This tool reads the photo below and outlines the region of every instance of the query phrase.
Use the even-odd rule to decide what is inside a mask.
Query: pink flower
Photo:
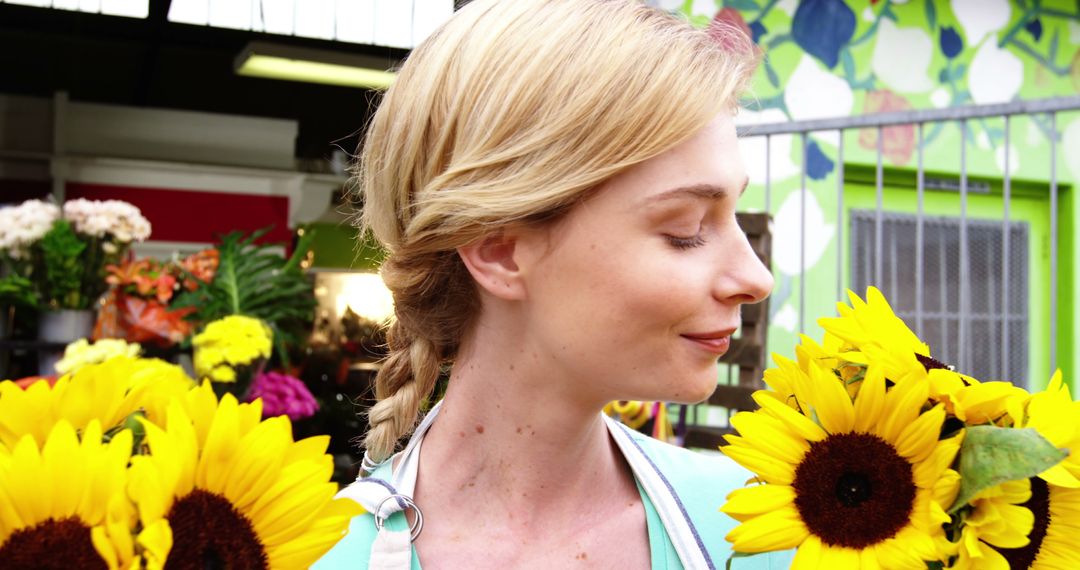
[[[882,146],[884,156],[896,165],[903,165],[909,162],[915,147],[915,125],[908,124],[885,127],[882,129],[883,135],[883,142]],[[903,111],[912,109],[911,105],[905,98],[885,89],[867,92],[864,104],[864,112],[868,114],[878,112]],[[877,150],[877,129],[863,129],[860,133],[859,140],[860,146],[869,150]]]
[[[255,378],[248,393],[247,401],[252,401],[261,398],[263,402],[263,417],[268,418],[283,415],[287,416],[294,421],[312,416],[319,408],[318,403],[302,381],[289,375],[273,372],[269,372],[260,375]]]

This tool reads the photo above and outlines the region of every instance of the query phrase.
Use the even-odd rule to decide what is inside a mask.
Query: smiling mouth
[[[720,357],[727,352],[730,347],[730,334],[723,336],[704,336],[680,335],[685,339],[690,341],[699,347]]]

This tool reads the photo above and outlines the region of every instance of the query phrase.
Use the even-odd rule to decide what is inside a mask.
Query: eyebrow
[[[696,184],[676,188],[662,192],[647,199],[648,202],[657,202],[689,196],[712,200],[723,198],[728,195],[728,190],[720,186],[709,184]],[[746,190],[749,184],[749,177],[744,179],[739,192],[740,198]]]

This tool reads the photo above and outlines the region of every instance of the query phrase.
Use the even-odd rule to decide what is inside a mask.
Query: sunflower
[[[24,435],[30,434],[40,443],[62,418],[80,431],[96,419],[106,432],[122,424],[131,413],[142,410],[153,420],[163,415],[165,406],[170,399],[191,389],[195,384],[180,367],[160,360],[116,356],[102,363],[89,365],[80,368],[72,374],[63,376],[52,387],[46,382],[36,382],[25,389],[10,381],[0,382],[0,445],[11,447]]]
[[[997,548],[998,553],[1008,562],[1008,567],[1041,570],[1053,570],[1067,568],[1080,568],[1080,545],[1075,538],[1080,535],[1080,446],[1080,403],[1071,399],[1068,387],[1062,380],[1061,372],[1057,370],[1045,391],[1032,395],[1026,402],[1016,405],[1011,413],[1019,427],[1032,427],[1056,447],[1069,449],[1070,455],[1065,460],[1030,480],[1030,497],[1021,505],[1033,514],[1033,526],[1026,544],[1018,548]]]
[[[1018,427],[1027,427],[1034,428],[1055,447],[1068,449],[1070,456],[1039,476],[1051,484],[1069,488],[1080,488],[1080,403],[1071,398],[1068,385],[1063,382],[1061,371],[1057,370],[1052,377],[1045,391],[1031,395],[1026,402],[1017,404],[1011,413]]]
[[[316,437],[294,442],[287,417],[276,417],[261,422],[261,402],[241,404],[229,393],[218,402],[208,381],[170,404],[162,427],[143,419],[150,454],[132,458],[129,493],[137,507],[144,530],[139,536],[140,543],[168,568],[202,567],[207,563],[220,563],[231,568],[304,568],[311,564],[343,536],[352,517],[362,512],[354,501],[332,499],[337,486],[328,480],[332,472],[331,458],[324,454],[329,438]]]
[[[929,368],[927,378],[931,401],[942,403],[949,414],[968,425],[990,424],[1008,426],[1012,424],[1009,410],[1015,404],[1027,398],[1027,392],[1011,383],[1002,381],[981,382],[974,378],[941,368]]]
[[[950,567],[963,570],[976,568],[1007,569],[1011,566],[1001,551],[1005,549],[1019,549],[1029,544],[1028,535],[1033,531],[1034,517],[1031,510],[1024,505],[1032,498],[1032,486],[1028,480],[1022,479],[1001,484],[982,491],[972,499],[961,515],[963,522],[956,560]]]
[[[844,342],[838,352],[843,353],[847,352],[846,359],[855,362],[876,362],[885,367],[885,376],[895,383],[909,377],[924,378],[929,364],[944,366],[931,357],[929,348],[893,311],[889,303],[877,288],[869,286],[865,302],[855,293],[848,291],[851,307],[843,303],[836,303],[840,317],[818,319],[818,323],[828,333]]]
[[[92,420],[83,431],[81,441],[75,429],[69,422],[61,420],[51,429],[40,448],[32,435],[23,436],[11,449],[0,446],[0,568],[11,569],[40,568],[44,569],[77,568],[84,569],[129,568],[135,559],[131,536],[135,513],[125,495],[128,462],[132,449],[132,433],[127,430],[121,430],[104,443],[100,422]]]
[[[951,520],[942,507],[950,505],[957,491],[959,476],[948,468],[957,453],[962,435],[944,440],[938,439],[946,414],[941,404],[922,412],[929,393],[925,382],[903,382],[887,390],[883,367],[870,365],[854,402],[837,376],[812,362],[809,375],[795,369],[789,383],[793,386],[796,410],[759,391],[754,397],[763,409],[736,414],[731,423],[738,431],[721,450],[735,461],[759,475],[759,484],[732,492],[721,510],[741,522],[727,537],[736,551],[749,553],[798,547],[792,568],[926,568],[926,561],[943,560],[940,544],[943,540],[942,524]]]

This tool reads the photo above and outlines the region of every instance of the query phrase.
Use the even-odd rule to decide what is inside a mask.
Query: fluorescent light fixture
[[[392,83],[395,76],[391,69],[399,63],[395,60],[364,55],[289,46],[260,42],[251,42],[243,49],[234,62],[234,68],[237,74],[247,76],[375,89],[385,89]]]

